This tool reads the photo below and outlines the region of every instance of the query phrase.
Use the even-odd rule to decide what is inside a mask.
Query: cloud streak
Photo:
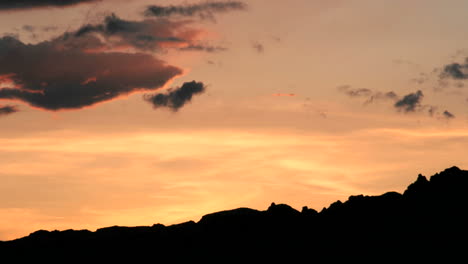
[[[56,7],[66,7],[75,5],[83,3],[97,2],[102,0],[2,0],[0,3],[0,11],[10,10],[29,9],[35,8]]]
[[[224,51],[228,50],[227,49],[226,47],[218,46],[214,46],[198,44],[194,44],[196,45],[191,45],[184,47],[179,48],[178,50],[185,51],[202,51],[206,52],[213,53]]]
[[[176,112],[187,103],[190,102],[193,96],[202,93],[206,90],[206,86],[201,82],[191,81],[193,82],[186,82],[180,87],[173,89],[171,89],[165,94],[160,93],[151,95],[151,94],[144,95],[144,99],[152,104],[155,109],[162,107],[167,107]]]
[[[197,16],[201,19],[209,19],[214,20],[215,13],[225,13],[231,11],[240,10],[244,10],[248,7],[246,4],[240,1],[208,1],[206,2],[201,2],[196,4],[174,5],[166,6],[154,5],[148,6],[145,12],[145,16],[164,17],[179,16],[188,17],[192,17]]]

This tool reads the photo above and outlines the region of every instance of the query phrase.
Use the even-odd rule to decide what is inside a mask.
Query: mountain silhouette
[[[20,263],[33,260],[48,263],[93,263],[99,261],[141,263],[184,263],[188,262],[215,263],[264,263],[268,262],[303,263],[368,262],[376,263],[437,261],[466,263],[468,258],[468,172],[453,166],[429,178],[420,175],[403,193],[390,192],[377,196],[352,195],[346,202],[338,201],[320,211],[304,207],[300,212],[285,204],[273,204],[265,211],[243,208],[213,213],[204,216],[197,222],[192,221],[169,226],[158,224],[142,227],[122,227],[116,226],[99,229],[93,232],[87,230],[37,231],[25,237],[10,241],[0,242],[0,262],[5,263]]]

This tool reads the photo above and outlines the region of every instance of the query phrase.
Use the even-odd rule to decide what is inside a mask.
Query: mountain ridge
[[[252,257],[264,260],[274,260],[285,257],[290,260],[305,253],[317,254],[314,259],[322,261],[341,260],[346,259],[361,260],[379,256],[396,259],[406,257],[421,259],[428,256],[417,254],[419,251],[432,253],[431,259],[436,256],[451,257],[463,252],[457,248],[468,246],[465,238],[468,234],[468,172],[457,167],[451,167],[428,178],[420,174],[417,178],[403,193],[389,192],[377,196],[353,195],[343,202],[337,201],[319,211],[304,206],[300,212],[286,204],[272,204],[268,209],[263,211],[247,208],[240,208],[212,213],[205,215],[197,222],[191,221],[167,226],[160,224],[150,226],[128,227],[114,226],[101,228],[93,232],[88,230],[36,231],[25,237],[0,243],[0,255],[16,258],[35,256],[41,256],[48,259],[65,258],[73,254],[77,259],[90,257],[120,260],[142,258],[157,254],[159,259],[179,261],[196,260],[223,260],[227,262]]]

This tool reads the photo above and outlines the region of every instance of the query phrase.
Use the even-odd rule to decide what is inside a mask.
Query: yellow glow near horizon
[[[10,199],[13,207],[0,210],[3,217],[0,233],[2,239],[10,239],[25,235],[37,229],[96,228],[111,225],[148,225],[158,222],[170,224],[188,220],[198,220],[203,214],[243,206],[264,209],[273,201],[287,203],[298,209],[305,205],[319,210],[335,200],[359,193],[374,194],[392,190],[402,191],[422,168],[418,165],[425,160],[439,158],[432,166],[426,166],[422,172],[435,172],[451,165],[467,166],[466,161],[440,158],[439,151],[462,155],[463,150],[456,143],[446,144],[448,138],[468,139],[468,133],[455,130],[444,134],[438,132],[384,129],[357,131],[347,136],[318,133],[267,133],[263,131],[194,131],[189,134],[182,132],[163,132],[102,135],[56,131],[56,137],[18,138],[0,139],[0,152],[10,153],[10,157],[0,161],[3,199]],[[424,158],[404,149],[415,144],[432,144],[435,151],[425,151]],[[25,222],[21,227],[16,224],[20,221]],[[408,174],[401,175],[402,167]]]

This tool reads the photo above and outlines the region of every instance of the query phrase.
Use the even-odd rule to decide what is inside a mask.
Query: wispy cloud
[[[354,88],[349,85],[343,85],[338,87],[338,90],[348,96],[354,98],[366,98],[366,100],[363,104],[369,104],[382,100],[390,100],[394,101],[398,99],[398,96],[395,92],[391,91],[387,92],[375,91],[371,89],[365,88]]]
[[[354,88],[349,85],[343,85],[338,87],[337,87],[340,92],[352,98],[365,98],[364,105],[368,105],[373,103],[382,102],[393,102],[393,107],[399,111],[406,113],[425,111],[432,117],[442,118],[449,119],[455,118],[456,116],[446,110],[443,112],[437,112],[438,107],[434,105],[422,104],[424,96],[423,92],[420,90],[405,95],[401,97],[393,91],[383,92],[379,91],[375,91],[371,89],[365,88]]]
[[[154,5],[148,6],[145,12],[146,16],[163,17],[179,16],[188,17],[192,17],[197,16],[201,19],[210,19],[214,21],[215,13],[225,13],[230,11],[239,10],[244,10],[248,7],[244,2],[238,1],[208,1],[195,4],[175,5],[164,6],[158,5]]]
[[[34,8],[57,7],[66,7],[75,5],[83,3],[97,2],[102,0],[4,0],[0,2],[0,11],[9,10],[30,9]]]

